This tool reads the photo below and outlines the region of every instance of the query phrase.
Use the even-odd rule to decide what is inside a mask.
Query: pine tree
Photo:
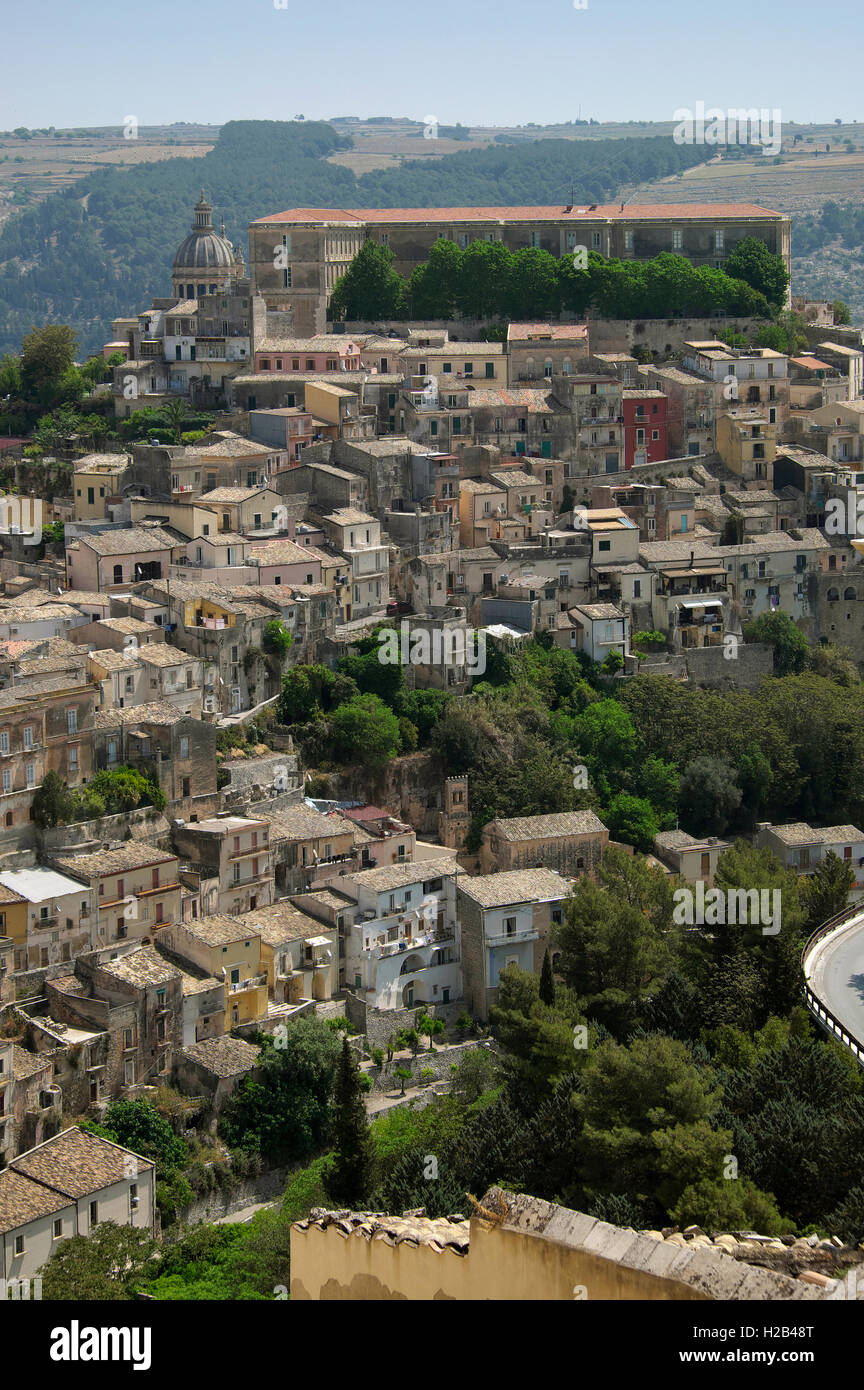
[[[345,1036],[335,1076],[333,1099],[333,1136],[335,1156],[331,1167],[325,1176],[324,1183],[328,1196],[342,1207],[360,1207],[366,1199],[370,1188],[372,1155],[365,1108],[360,1087],[360,1072],[348,1042]]]
[[[554,1006],[555,998],[555,988],[550,956],[547,948],[544,953],[539,986],[539,997],[543,1003],[550,1007]]]

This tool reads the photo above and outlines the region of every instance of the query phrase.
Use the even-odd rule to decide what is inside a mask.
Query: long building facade
[[[473,240],[500,241],[512,251],[535,247],[560,257],[583,247],[609,258],[647,260],[664,251],[684,255],[694,265],[720,268],[741,240],[755,236],[783,258],[788,271],[791,263],[791,223],[788,217],[757,205],[728,203],[726,204],[591,205],[417,209],[346,209],[295,208],[255,220],[249,228],[252,291],[263,296],[269,309],[289,313],[297,336],[325,332],[328,302],[336,282],[368,238],[393,249],[396,269],[405,276],[426,260],[433,243],[443,236],[465,249]]]

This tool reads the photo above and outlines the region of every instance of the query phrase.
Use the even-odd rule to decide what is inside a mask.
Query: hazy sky
[[[590,0],[579,10],[568,0],[286,0],[208,0],[0,0],[0,42],[4,55],[0,102],[0,128],[121,124],[131,114],[143,125],[184,121],[220,124],[228,119],[390,115],[487,125],[569,120],[579,113],[597,118],[671,120],[676,107],[780,107],[783,122],[864,118],[859,72],[864,45],[864,0],[642,0]]]

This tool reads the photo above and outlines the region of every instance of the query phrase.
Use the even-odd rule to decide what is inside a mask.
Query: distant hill
[[[192,222],[192,207],[203,186],[214,207],[214,220],[225,219],[227,236],[245,246],[249,221],[290,206],[368,207],[535,204],[570,202],[608,202],[620,188],[672,174],[704,161],[704,148],[677,145],[668,137],[576,141],[547,139],[404,162],[399,168],[374,170],[361,176],[328,161],[328,156],[351,147],[351,139],[324,122],[238,122],[222,126],[217,144],[206,156],[95,171],[38,205],[10,218],[0,234],[0,353],[19,350],[21,338],[35,322],[67,321],[79,332],[81,354],[98,349],[109,335],[111,319],[144,308],[152,296],[170,293],[171,259]]]

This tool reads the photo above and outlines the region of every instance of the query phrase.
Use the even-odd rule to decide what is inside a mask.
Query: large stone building
[[[442,236],[464,249],[474,240],[501,241],[512,251],[537,247],[559,257],[583,247],[611,258],[646,260],[664,251],[685,255],[694,265],[720,267],[741,240],[757,236],[790,267],[791,225],[789,217],[751,204],[720,203],[652,205],[570,205],[562,207],[495,207],[420,209],[345,209],[295,208],[257,219],[250,227],[250,274],[253,290],[264,297],[269,307],[292,315],[294,334],[310,336],[325,330],[327,305],[334,286],[368,238],[393,250],[396,269],[405,276],[426,259],[433,244]]]
[[[562,874],[574,876],[593,871],[609,841],[609,832],[593,811],[583,810],[556,814],[493,820],[483,828],[480,852],[481,873],[487,874],[516,869],[542,868],[552,869]]]

